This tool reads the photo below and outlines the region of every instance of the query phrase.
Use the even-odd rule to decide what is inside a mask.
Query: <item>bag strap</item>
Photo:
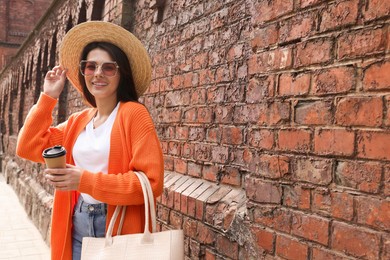
[[[156,232],[156,214],[154,205],[154,198],[150,183],[146,175],[142,172],[138,172],[134,171],[135,174],[138,178],[140,182],[143,193],[144,198],[145,210],[145,219],[144,234],[141,242],[149,243],[153,242],[153,238],[149,230],[149,209],[150,211],[151,220],[152,226],[152,233]],[[122,210],[122,212],[117,234],[120,235],[124,220],[126,210],[126,206],[117,205],[113,215],[111,219],[107,230],[106,237],[105,245],[108,246],[112,245],[112,240],[113,242],[112,236],[113,228],[120,211]]]

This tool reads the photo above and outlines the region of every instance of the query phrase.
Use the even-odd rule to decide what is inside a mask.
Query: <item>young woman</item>
[[[133,171],[142,171],[147,175],[156,198],[163,192],[163,158],[160,144],[151,118],[146,108],[136,100],[149,86],[151,75],[151,67],[149,58],[145,49],[139,40],[126,30],[114,24],[105,22],[87,22],[76,26],[66,34],[62,42],[60,50],[60,66],[56,66],[46,74],[42,92],[39,99],[30,111],[18,136],[17,155],[32,161],[43,163],[42,150],[55,145],[62,145],[67,151],[66,157],[67,165],[64,169],[45,169],[45,177],[55,188],[51,228],[51,245],[52,259],[80,259],[82,240],[84,236],[104,237],[106,229],[116,205],[127,205],[126,215],[121,234],[143,233],[144,221],[143,193],[139,182]],[[82,94],[85,100],[91,107],[80,112],[70,115],[67,121],[56,126],[52,126],[52,112],[64,87],[66,77]],[[115,224],[114,235],[119,224]]]

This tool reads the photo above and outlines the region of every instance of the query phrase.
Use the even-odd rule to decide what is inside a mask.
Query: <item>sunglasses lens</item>
[[[93,61],[81,61],[80,64],[80,70],[83,76],[90,76],[95,74],[96,70],[100,67],[102,72],[105,76],[111,77],[116,75],[118,68],[117,64],[114,62],[107,62],[102,64],[101,66],[97,65],[97,63]]]
[[[115,63],[103,63],[102,66],[102,70],[104,75],[109,76],[115,76],[115,75],[117,71],[117,67]]]
[[[89,76],[94,74],[97,67],[96,63],[94,62],[82,61],[80,64],[81,73],[86,76]]]

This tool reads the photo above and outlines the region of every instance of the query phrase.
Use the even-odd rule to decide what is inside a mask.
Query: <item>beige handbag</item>
[[[83,237],[81,259],[84,260],[116,260],[139,259],[146,260],[157,259],[184,260],[184,237],[183,230],[169,230],[161,232],[156,232],[156,214],[154,206],[154,198],[149,181],[144,173],[140,172],[135,172],[140,181],[142,187],[145,203],[145,222],[144,233],[135,234],[119,235],[123,224],[126,206],[117,206],[108,227],[106,238]],[[120,211],[123,208],[117,236],[112,237],[113,228]],[[152,234],[149,230],[149,209],[150,213],[152,226]]]

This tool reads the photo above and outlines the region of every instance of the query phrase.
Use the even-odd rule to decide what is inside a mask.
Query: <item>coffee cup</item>
[[[60,145],[56,145],[56,146],[51,147],[44,150],[42,155],[45,161],[47,168],[66,168],[66,156],[65,158],[66,153],[66,149]]]

